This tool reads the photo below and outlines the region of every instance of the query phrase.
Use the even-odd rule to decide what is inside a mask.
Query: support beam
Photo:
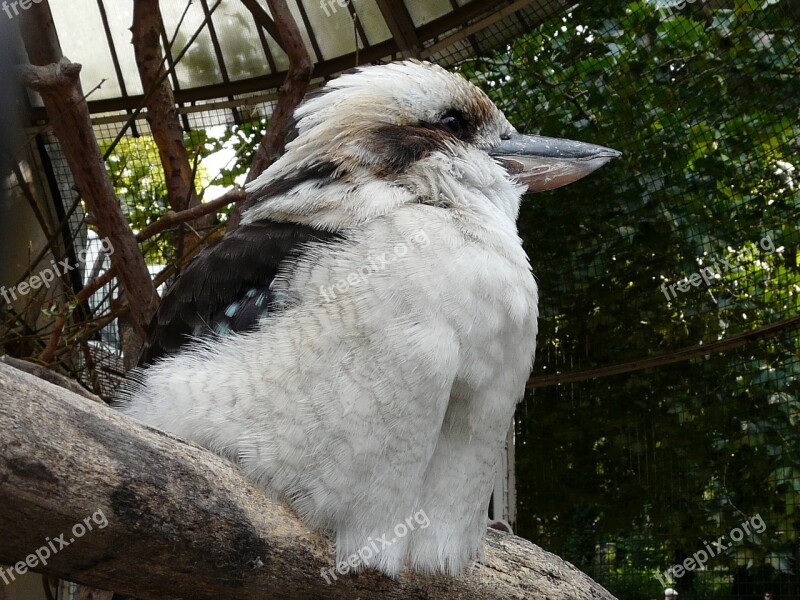
[[[409,57],[420,58],[420,54],[422,46],[412,19],[405,5],[402,1],[387,0],[376,0],[379,8],[390,31],[397,44],[398,48]]]

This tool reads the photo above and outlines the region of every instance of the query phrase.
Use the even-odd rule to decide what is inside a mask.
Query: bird
[[[532,369],[537,337],[538,290],[515,223],[523,194],[554,189],[581,178],[621,154],[613,149],[581,142],[520,134],[485,93],[461,76],[432,63],[414,59],[355,68],[309,94],[297,108],[280,157],[246,187],[250,202],[240,226],[200,253],[170,286],[150,327],[139,365],[119,401],[121,411],[148,425],[195,442],[227,458],[278,501],[287,502],[308,526],[334,536],[337,564],[357,555],[355,570],[373,568],[395,578],[406,567],[422,573],[460,574],[480,555],[494,475],[513,414]]]

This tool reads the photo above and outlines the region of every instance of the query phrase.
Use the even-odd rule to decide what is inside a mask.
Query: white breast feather
[[[364,562],[395,577],[406,563],[421,571],[459,573],[477,556],[486,525],[486,513],[497,461],[517,402],[521,398],[532,363],[537,329],[537,290],[515,226],[521,191],[488,156],[477,151],[454,158],[434,153],[413,166],[401,186],[378,180],[336,184],[323,191],[301,187],[252,210],[248,219],[279,218],[289,212],[310,223],[325,226],[348,224],[346,240],[304,257],[276,282],[292,300],[289,309],[264,321],[256,331],[200,343],[147,369],[124,412],[153,426],[200,443],[230,459],[277,498],[286,499],[309,525],[335,532],[338,562],[380,538],[421,510],[431,523],[397,540]],[[447,199],[448,209],[417,203],[419,197]]]

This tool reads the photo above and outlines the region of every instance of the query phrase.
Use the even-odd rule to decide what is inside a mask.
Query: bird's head
[[[560,187],[587,175],[621,153],[604,147],[574,141],[519,134],[485,93],[463,78],[433,64],[413,60],[355,69],[308,96],[295,112],[295,127],[288,137],[284,154],[247,188],[256,203],[245,216],[245,222],[265,218],[297,220],[335,228],[387,212],[399,204],[419,202],[445,206],[462,205],[481,213],[483,208],[497,209],[515,219],[521,194],[526,191],[543,191]]]

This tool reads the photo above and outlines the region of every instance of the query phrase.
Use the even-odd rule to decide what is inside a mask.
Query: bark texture
[[[112,590],[143,599],[181,598],[238,600],[327,598],[371,600],[402,599],[613,600],[613,596],[573,566],[520,538],[489,529],[485,543],[485,560],[460,577],[428,576],[405,572],[397,582],[373,571],[325,581],[320,572],[333,567],[334,551],[329,539],[306,528],[287,507],[274,503],[232,465],[201,448],[140,425],[109,408],[0,362],[0,532],[0,563],[16,564],[63,533],[67,544],[33,569],[99,589]],[[89,520],[93,528],[79,536],[74,525]]]
[[[101,152],[93,131],[90,115],[79,77],[81,66],[71,62],[62,55],[48,3],[44,2],[32,6],[20,14],[22,35],[31,64],[19,69],[22,82],[41,95],[49,121],[60,143],[74,179],[75,186],[86,204],[102,237],[108,237],[115,250],[111,258],[117,269],[118,278],[127,298],[137,333],[141,339],[158,303],[158,296],[133,233],[127,223],[110,179],[104,167]]]
[[[183,138],[183,132],[173,93],[168,80],[161,48],[162,19],[158,0],[137,0],[134,4],[132,32],[132,39],[137,66],[145,94],[147,109],[146,118],[158,150],[161,163],[164,171],[169,203],[173,211],[181,211],[200,205],[194,183],[194,171]],[[194,220],[192,227],[196,230],[203,230],[211,224],[210,217]],[[180,251],[192,245],[189,240],[183,239],[179,246],[179,256],[184,254]]]
[[[306,48],[300,31],[285,0],[266,0],[274,21],[267,14],[256,0],[241,0],[243,5],[251,12],[255,21],[276,37],[276,41],[287,54],[289,59],[289,67],[286,78],[279,90],[277,103],[270,118],[268,127],[254,156],[245,183],[253,181],[279,156],[292,121],[293,113],[304,97],[313,73],[313,64]],[[228,232],[238,227],[242,212],[250,206],[250,202],[246,200],[237,204],[228,221]]]
[[[170,206],[176,212],[200,204],[195,192],[189,156],[183,141],[183,133],[173,94],[164,67],[164,58],[161,51],[161,37],[162,23],[158,0],[137,0],[134,4],[132,32],[132,41],[139,74],[147,100],[147,109],[146,118],[157,146],[164,171]]]

